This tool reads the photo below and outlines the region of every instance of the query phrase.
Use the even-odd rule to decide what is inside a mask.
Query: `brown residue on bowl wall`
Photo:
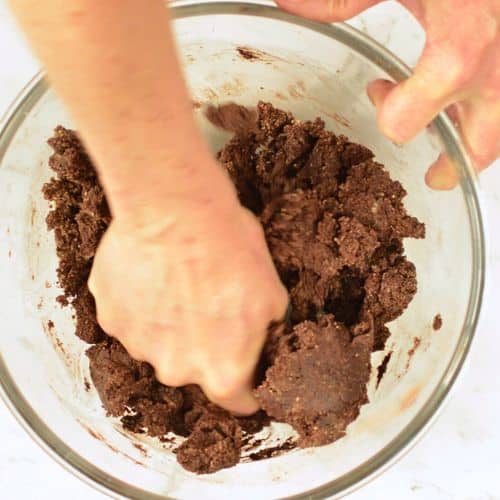
[[[54,330],[55,326],[53,320],[49,319],[44,329],[52,341],[55,348],[63,355],[67,365],[69,366],[70,362],[69,361],[68,356],[64,348],[64,346],[57,336],[56,332]]]
[[[346,118],[334,112],[332,115],[328,115],[330,116],[338,123],[342,125],[347,128],[351,128],[350,123]]]
[[[81,420],[77,419],[78,422],[83,428],[86,431],[94,438],[100,441],[112,451],[126,458],[134,463],[138,465],[145,466],[144,463],[136,460],[132,457],[127,454],[122,452],[114,446],[109,443],[104,437],[103,435],[96,431],[92,429],[82,422]]]
[[[284,101],[289,99],[285,96],[285,95],[278,91],[276,92],[274,93],[276,94],[274,94],[277,99],[284,100]]]
[[[392,356],[392,351],[391,351],[386,354],[381,363],[378,367],[377,370],[377,380],[376,387],[377,389],[382,379],[386,372],[387,368],[388,365]]]
[[[261,62],[265,64],[269,65],[277,61],[290,62],[287,60],[282,58],[268,53],[264,51],[253,48],[246,46],[236,46],[236,51],[239,57],[249,62]],[[296,64],[303,65],[302,63],[298,62]]]
[[[257,113],[255,109],[244,107],[230,102],[217,106],[208,106],[205,111],[205,116],[211,124],[223,130],[235,133],[247,133],[257,128]]]
[[[416,400],[420,392],[421,388],[417,386],[408,391],[408,392],[403,398],[400,405],[400,410],[403,411],[407,410]]]
[[[258,60],[262,60],[267,54],[264,53],[255,49],[254,49],[248,47],[240,46],[236,48],[236,50],[241,57],[246,60],[253,61]]]
[[[288,88],[288,92],[292,98],[294,98],[299,99],[304,97],[304,86],[303,82],[299,81],[294,84],[289,85]]]
[[[145,447],[138,443],[135,443],[135,442],[131,444],[137,449],[146,457],[147,457],[147,451]]]
[[[413,344],[412,348],[408,351],[408,354],[410,358],[413,356],[420,345],[421,343],[421,339],[417,337],[416,336],[413,340]]]
[[[296,442],[293,438],[289,438],[282,443],[278,445],[267,448],[262,449],[256,452],[250,453],[247,457],[252,461],[257,461],[269,458],[278,456],[286,452],[297,448]]]
[[[239,96],[243,93],[244,87],[243,83],[237,78],[233,78],[231,81],[227,81],[221,86],[221,90],[225,96]]]
[[[202,90],[206,100],[210,102],[216,100],[219,96],[219,95],[214,89],[210,88],[206,88]]]
[[[441,329],[443,323],[441,314],[437,314],[434,318],[432,326],[434,331],[437,331]]]
[[[405,372],[407,371],[410,365],[411,360],[414,355],[416,351],[419,347],[421,343],[421,339],[417,337],[414,337],[413,341],[413,345],[408,351],[408,359],[405,368]]]

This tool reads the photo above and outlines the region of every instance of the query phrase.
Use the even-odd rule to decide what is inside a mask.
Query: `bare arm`
[[[35,0],[9,0],[37,55],[45,66],[52,84],[69,108],[82,136],[98,165],[100,175],[117,215],[144,205],[146,196],[150,204],[156,195],[162,197],[175,186],[176,194],[193,192],[194,187],[202,190],[206,180],[221,177],[220,183],[213,183],[223,191],[225,183],[213,164],[206,165],[207,151],[193,120],[192,107],[179,66],[170,29],[169,14],[161,0],[141,2],[134,0],[54,0],[43,2]]]
[[[259,222],[239,205],[233,186],[210,154],[194,123],[191,104],[178,63],[170,30],[168,12],[161,0],[110,0],[10,0],[13,9],[47,71],[52,84],[67,105],[96,164],[110,203],[114,218],[95,255],[89,286],[96,299],[98,319],[105,331],[119,339],[134,358],[151,362],[160,381],[168,385],[200,384],[211,399],[230,410],[250,414],[258,408],[251,394],[252,377],[270,321],[282,319],[287,303],[287,294],[276,273]]]

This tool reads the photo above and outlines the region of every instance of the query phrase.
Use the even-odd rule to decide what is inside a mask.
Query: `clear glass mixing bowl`
[[[106,418],[94,389],[84,389],[89,376],[84,344],[75,337],[71,312],[57,307],[56,260],[53,238],[46,230],[44,220],[48,208],[39,191],[50,175],[47,162],[50,152],[46,142],[56,124],[72,125],[62,106],[40,75],[31,82],[3,120],[0,138],[0,322],[0,384],[5,401],[31,435],[62,464],[103,491],[133,498],[272,498],[283,497],[318,498],[348,492],[388,465],[422,433],[446,397],[465,359],[478,317],[484,277],[484,241],[475,181],[459,137],[443,114],[433,123],[438,142],[425,132],[409,145],[397,146],[384,139],[377,129],[373,109],[365,94],[365,84],[378,77],[405,78],[410,72],[397,58],[356,30],[344,24],[322,25],[295,18],[271,6],[247,3],[219,3],[187,4],[183,2],[172,4],[179,48],[195,103],[234,101],[253,106],[260,98],[292,111],[300,118],[322,116],[330,128],[372,148],[378,158],[409,191],[405,206],[428,225],[425,241],[406,241],[406,252],[417,267],[419,291],[405,314],[391,325],[392,335],[385,350],[393,352],[387,372],[376,389],[376,369],[385,353],[373,354],[373,374],[369,386],[370,403],[364,406],[358,420],[350,426],[346,437],[329,446],[295,451],[276,458],[247,463],[206,476],[194,476],[178,466],[172,453],[164,450],[159,442],[125,434],[115,420]],[[461,186],[451,192],[432,192],[423,182],[425,170],[442,146],[455,159],[461,175]],[[216,150],[227,138],[204,121],[198,108],[200,124]],[[251,48],[259,54],[256,59],[244,59],[236,48]],[[438,332],[432,329],[433,316],[440,313],[444,324]]]

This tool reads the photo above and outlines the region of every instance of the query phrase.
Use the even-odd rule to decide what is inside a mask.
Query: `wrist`
[[[207,152],[167,161],[157,160],[153,166],[143,169],[139,178],[129,185],[105,187],[109,198],[114,220],[125,226],[137,228],[168,224],[169,214],[177,220],[185,216],[189,218],[195,217],[200,219],[212,212],[229,213],[240,205],[234,186],[220,164]]]

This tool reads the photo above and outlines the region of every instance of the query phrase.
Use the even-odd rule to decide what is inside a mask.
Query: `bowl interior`
[[[370,403],[364,406],[358,420],[349,426],[346,437],[329,446],[296,451],[264,461],[244,463],[208,476],[194,476],[178,466],[167,444],[124,432],[117,421],[106,418],[94,389],[84,387],[90,379],[84,344],[75,337],[71,310],[61,310],[54,300],[59,293],[55,271],[57,265],[53,235],[47,232],[44,220],[49,207],[41,195],[41,185],[51,177],[47,162],[50,152],[46,142],[56,124],[71,126],[71,121],[53,92],[40,80],[33,88],[16,119],[9,124],[9,138],[5,133],[0,148],[8,146],[0,165],[0,296],[7,298],[0,308],[2,330],[0,376],[11,403],[48,446],[79,470],[105,486],[128,496],[163,495],[178,498],[199,498],[201,491],[206,498],[274,498],[301,494],[327,484],[330,494],[354,485],[406,445],[435,410],[457,372],[471,336],[475,313],[470,298],[478,296],[478,279],[472,270],[482,241],[476,241],[472,221],[479,219],[468,198],[474,191],[465,173],[462,188],[446,193],[433,192],[424,185],[424,171],[439,153],[439,144],[426,132],[406,146],[397,146],[384,139],[377,129],[374,111],[364,92],[367,82],[385,76],[384,59],[370,61],[341,41],[357,37],[349,28],[338,26],[331,32],[338,40],[289,21],[291,17],[280,12],[280,20],[234,12],[229,15],[192,15],[175,20],[180,52],[200,125],[216,151],[229,137],[206,122],[202,112],[204,104],[231,101],[254,106],[258,100],[269,101],[305,120],[321,116],[329,128],[373,149],[377,158],[408,191],[405,204],[410,213],[426,223],[427,239],[404,242],[408,258],[416,264],[419,292],[403,316],[389,325],[392,333],[385,351],[373,354],[373,368],[369,388]],[[377,389],[377,367],[388,352],[392,353],[386,373]],[[274,424],[269,441],[288,435],[289,427]],[[443,327],[435,332],[431,326],[436,313],[443,317]]]

